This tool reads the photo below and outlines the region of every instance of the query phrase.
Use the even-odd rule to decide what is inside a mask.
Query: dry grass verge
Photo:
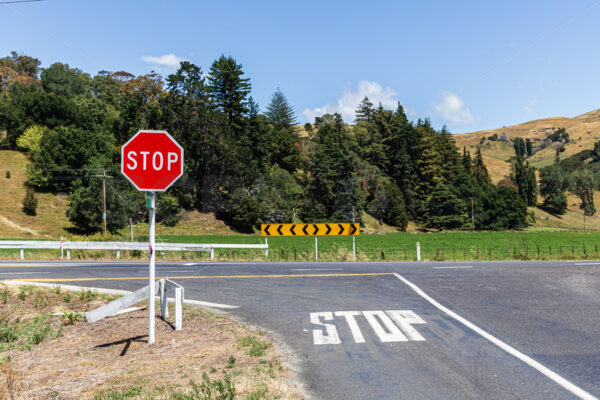
[[[156,343],[150,347],[147,343],[147,309],[108,318],[92,324],[84,322],[78,315],[110,300],[111,296],[97,294],[93,292],[67,292],[58,289],[0,286],[0,399],[264,399],[297,399],[301,397],[294,390],[293,373],[283,366],[271,343],[264,332],[243,326],[229,317],[214,314],[195,307],[184,307],[184,331],[174,331],[169,321],[156,320]],[[32,331],[46,333],[31,342]],[[67,313],[63,315],[51,315],[58,312]],[[29,328],[33,321],[36,328]]]

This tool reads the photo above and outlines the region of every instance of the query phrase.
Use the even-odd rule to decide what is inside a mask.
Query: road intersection
[[[157,263],[157,278],[167,276],[185,287],[187,299],[237,307],[226,310],[247,322],[265,329],[287,345],[295,354],[301,377],[309,393],[319,399],[450,399],[513,398],[546,399],[597,398],[600,394],[600,262],[552,262],[408,263],[174,263]],[[1,262],[0,277],[8,279],[126,290],[134,290],[147,284],[147,269],[143,262],[28,263]]]

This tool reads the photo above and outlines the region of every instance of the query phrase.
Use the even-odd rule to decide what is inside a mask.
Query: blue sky
[[[408,111],[410,118],[429,117],[438,128],[445,124],[455,133],[499,127],[550,116],[574,116],[600,107],[600,0],[538,1],[352,1],[221,1],[45,0],[38,3],[0,4],[0,56],[8,55],[13,50],[41,59],[43,67],[60,60],[92,74],[102,70],[125,70],[135,74],[143,74],[155,70],[165,75],[175,70],[178,60],[189,60],[207,71],[212,61],[222,54],[233,56],[244,68],[252,83],[252,95],[263,108],[279,86],[296,110],[299,121],[305,122],[324,112],[341,112],[347,122],[351,122],[356,104],[365,95],[390,108],[399,100]]]

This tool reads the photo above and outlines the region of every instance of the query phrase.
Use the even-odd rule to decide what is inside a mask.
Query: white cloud
[[[444,91],[441,96],[441,102],[434,104],[434,112],[448,122],[460,124],[469,123],[473,122],[473,117],[469,109],[465,107],[463,100],[455,94],[449,91]]]
[[[169,69],[177,69],[182,61],[186,61],[186,59],[177,56],[173,53],[169,53],[161,56],[142,56],[141,59],[143,61],[161,67],[165,67]]]
[[[336,105],[327,104],[323,106],[312,109],[306,109],[302,111],[303,116],[310,122],[314,121],[315,117],[330,113],[340,113],[345,122],[350,123],[354,122],[356,109],[365,96],[376,106],[380,103],[387,109],[395,110],[398,102],[397,93],[392,89],[388,87],[384,88],[378,83],[373,81],[361,80],[358,85],[357,91],[345,91],[337,101]],[[405,108],[405,112],[410,116],[414,116],[415,112],[411,109]]]
[[[539,99],[537,98],[532,98],[534,99],[530,100],[528,104],[524,106],[524,109],[527,114],[534,114],[537,110],[537,106],[539,102]]]

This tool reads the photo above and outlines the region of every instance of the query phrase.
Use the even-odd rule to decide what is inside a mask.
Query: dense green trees
[[[590,216],[594,215],[596,211],[593,198],[594,190],[597,184],[597,179],[593,172],[588,169],[581,169],[573,173],[570,185],[571,187],[571,191],[581,199],[580,209],[584,211],[585,215]]]
[[[185,174],[168,192],[159,197],[158,220],[167,225],[177,224],[181,209],[196,209],[213,212],[239,231],[251,232],[264,222],[319,221],[352,221],[354,211],[358,222],[364,209],[379,220],[404,231],[410,219],[425,229],[470,229],[472,212],[475,229],[513,229],[525,226],[526,202],[532,202],[531,186],[527,189],[493,186],[480,149],[476,149],[473,159],[465,147],[459,152],[453,137],[445,127],[437,131],[428,119],[410,122],[401,104],[391,111],[364,98],[356,111],[355,126],[346,125],[339,114],[321,116],[305,125],[306,136],[300,137],[294,110],[281,90],[277,88],[263,112],[251,96],[251,84],[241,65],[232,57],[222,56],[213,62],[207,74],[191,62],[182,62],[178,70],[164,79],[156,73],[136,76],[124,71],[101,71],[93,77],[64,63],[55,63],[40,72],[39,60],[14,53],[0,60],[0,130],[6,130],[10,148],[27,151],[30,158],[29,183],[39,190],[68,193],[70,201],[68,217],[81,232],[91,232],[101,230],[101,175],[107,174],[108,230],[115,231],[126,225],[130,216],[137,219],[146,215],[143,198],[120,174],[118,148],[140,129],[167,129],[185,149]],[[530,166],[520,163],[527,177],[524,182],[531,185]],[[524,143],[522,155],[529,154],[530,143]]]
[[[565,192],[569,186],[568,177],[558,164],[551,165],[540,170],[540,195],[544,196],[543,206],[551,212],[558,214],[562,214],[566,211],[567,205],[567,200]]]

